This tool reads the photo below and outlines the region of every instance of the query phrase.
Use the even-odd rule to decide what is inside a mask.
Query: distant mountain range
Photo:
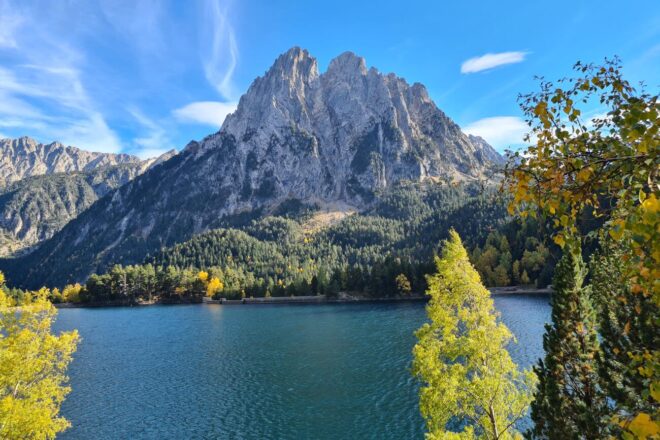
[[[165,160],[175,154],[173,150],[157,158],[142,160],[135,156],[123,154],[92,153],[73,147],[66,147],[59,143],[41,144],[27,137],[0,140],[0,255],[25,252],[33,246],[50,237],[107,192],[126,183],[152,166]]]
[[[367,68],[364,59],[348,51],[331,61],[326,72],[319,73],[316,59],[303,49],[292,48],[278,58],[265,75],[256,79],[240,100],[237,110],[226,119],[220,131],[198,142],[191,142],[178,154],[106,194],[27,256],[3,263],[17,283],[33,287],[42,284],[57,285],[86,278],[89,274],[115,263],[135,263],[163,247],[187,240],[194,235],[245,217],[255,217],[272,211],[292,200],[323,208],[339,207],[359,211],[368,208],[385,192],[402,182],[489,182],[503,162],[502,157],[483,139],[467,135],[432,102],[423,84],[410,85],[402,78]],[[99,160],[131,161],[130,157],[117,156]],[[82,160],[71,161],[79,166],[85,166]]]

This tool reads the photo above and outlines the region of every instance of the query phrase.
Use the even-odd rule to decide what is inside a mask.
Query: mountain
[[[365,60],[351,53],[345,53],[332,60],[326,72],[319,74],[317,62],[305,49],[293,48],[279,57],[265,75],[256,79],[239,102],[237,110],[226,119],[220,131],[198,142],[190,142],[182,152],[102,198],[27,257],[2,265],[14,269],[14,281],[24,285],[59,284],[83,279],[93,272],[116,262],[130,263],[142,261],[147,254],[223,224],[238,216],[255,217],[293,199],[323,207],[340,205],[362,211],[373,204],[380,194],[402,181],[487,181],[502,158],[485,142],[474,142],[434,104],[421,84],[409,85],[403,78],[366,68]]]
[[[90,152],[56,142],[48,144],[42,144],[28,137],[23,137],[15,139],[0,139],[0,188],[27,177],[57,173],[63,173],[89,171],[99,167],[122,164],[141,164],[146,168],[149,164],[135,156],[124,154],[115,154]]]
[[[40,144],[28,137],[0,140],[0,155],[2,159],[0,195],[0,255],[9,255],[16,252],[24,252],[32,246],[50,237],[72,219],[109,191],[124,184],[154,165],[160,163],[175,154],[174,149],[156,158],[142,160],[135,156],[92,153],[72,147],[65,147],[58,143]]]
[[[506,159],[491,147],[486,140],[479,136],[469,134],[468,138],[471,143],[476,146],[482,158],[495,164],[499,166],[504,166]]]
[[[144,171],[144,165],[139,162],[119,165],[102,167],[86,172],[59,173],[25,178],[0,190],[0,229],[5,239],[0,245],[0,255],[8,255],[18,251],[24,252],[30,247],[50,237],[106,193],[126,183]]]

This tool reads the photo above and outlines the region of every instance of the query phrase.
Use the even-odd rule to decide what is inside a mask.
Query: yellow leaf
[[[547,103],[544,101],[540,101],[536,106],[534,110],[534,113],[538,116],[545,115],[547,112]]]
[[[625,222],[621,219],[619,219],[613,222],[613,226],[609,231],[609,235],[614,239],[618,241],[622,238],[624,231]]]
[[[578,172],[577,176],[577,180],[580,182],[584,182],[588,181],[592,171],[591,168],[587,167],[588,168],[584,168]]]
[[[655,194],[651,194],[642,204],[643,209],[651,213],[657,213],[660,209],[660,203],[656,197],[655,198]]]
[[[656,402],[660,401],[660,383],[656,382],[652,383],[650,388],[650,393],[652,397]]]
[[[628,427],[628,430],[632,432],[637,438],[644,439],[657,435],[660,431],[658,424],[654,422],[648,414],[644,413],[640,413],[634,418]]]

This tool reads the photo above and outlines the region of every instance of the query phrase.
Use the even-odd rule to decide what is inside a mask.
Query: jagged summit
[[[29,137],[22,137],[15,139],[0,139],[0,238],[0,255],[20,251],[50,237],[69,221],[109,191],[122,185],[149,168],[164,162],[177,152],[172,150],[156,158],[141,160],[134,155],[93,153],[56,142],[42,144]]]
[[[6,138],[0,140],[0,188],[26,177],[48,174],[68,172],[87,171],[104,166],[123,164],[138,164],[142,161],[138,157],[125,154],[113,154],[92,152],[69,146],[65,146],[59,142],[53,142],[49,144],[42,144],[27,136],[14,139]]]
[[[363,76],[367,75],[367,70],[365,58],[357,56],[354,52],[346,51],[330,61],[326,74],[335,76],[339,76],[349,78],[359,75]]]
[[[500,156],[484,141],[470,138],[434,104],[421,84],[410,85],[402,78],[367,67],[364,59],[347,51],[331,61],[326,72],[319,73],[317,60],[304,49],[294,47],[278,57],[265,74],[255,80],[240,100],[236,111],[227,117],[220,131],[198,142],[192,142],[179,154],[104,197],[33,253],[23,267],[41,267],[40,278],[54,285],[67,281],[83,279],[93,271],[111,264],[140,262],[148,252],[189,238],[193,235],[221,225],[224,218],[268,211],[290,199],[326,204],[338,203],[358,209],[368,208],[382,192],[401,181],[421,182],[428,179],[449,181],[487,179]]]

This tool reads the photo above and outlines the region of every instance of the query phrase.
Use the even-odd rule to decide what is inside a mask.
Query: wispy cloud
[[[506,148],[520,146],[524,144],[524,135],[529,132],[529,127],[520,117],[512,116],[498,116],[485,118],[473,122],[462,128],[465,133],[481,137],[498,150],[502,151]]]
[[[166,129],[159,123],[144,114],[141,110],[136,107],[128,107],[128,111],[142,127],[141,134],[133,140],[136,147],[136,154],[144,159],[158,156],[174,148],[174,146]]]
[[[119,138],[108,125],[102,113],[90,97],[82,79],[82,74],[79,64],[85,58],[57,33],[48,31],[47,26],[38,19],[27,14],[16,5],[24,5],[3,0],[0,4],[0,45],[10,61],[4,62],[0,70],[0,126],[21,134],[34,136],[43,141],[57,140],[67,144],[103,152],[117,152],[121,149]]]
[[[208,45],[204,46],[201,54],[205,74],[207,79],[216,89],[225,100],[230,101],[237,99],[237,90],[232,80],[239,56],[239,51],[233,27],[228,17],[229,2],[224,3],[224,8],[218,0],[206,0],[203,11],[205,20],[202,26],[202,31],[201,35],[202,41],[211,41]]]
[[[59,140],[63,143],[103,152],[117,152],[121,149],[118,137],[110,128],[102,115],[91,102],[81,81],[79,71],[71,66],[63,64],[57,65],[41,66],[33,64],[14,65],[12,69],[0,68],[0,126],[31,131],[26,134],[38,137],[45,141]],[[48,108],[54,111],[47,112]]]
[[[183,8],[176,3],[153,0],[98,0],[94,2],[57,2],[45,9],[37,2],[22,0],[0,0],[0,132],[10,136],[28,135],[45,142],[56,140],[90,150],[109,152],[125,151],[142,156],[151,156],[189,139],[191,133],[204,134],[203,130],[193,124],[218,128],[228,113],[234,110],[238,94],[234,79],[239,53],[232,15],[232,0],[200,0],[198,8]],[[196,31],[180,32],[182,26]],[[200,79],[199,83],[191,82],[191,78]]]
[[[227,115],[236,110],[237,102],[225,102],[203,101],[201,102],[194,102],[173,111],[173,115],[180,121],[185,122],[189,122],[212,126],[217,128],[221,127]]]
[[[2,0],[0,3],[0,48],[4,47],[7,48],[16,48],[17,45],[15,37],[16,33],[23,23],[24,21],[23,16],[12,8],[8,1]]]
[[[490,53],[476,57],[471,58],[463,62],[461,66],[461,73],[474,73],[491,69],[503,65],[523,62],[528,52],[516,51],[510,51],[512,52]]]

